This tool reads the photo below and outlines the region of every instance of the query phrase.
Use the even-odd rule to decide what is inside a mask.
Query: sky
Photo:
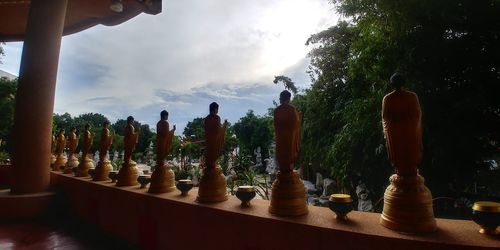
[[[131,115],[141,122],[153,126],[158,121],[160,110],[168,109],[170,125],[177,124],[177,134],[181,133],[187,123],[197,117],[205,117],[208,113],[208,105],[215,100],[220,106],[218,115],[234,124],[251,109],[258,115],[264,115],[283,89],[283,85],[273,85],[275,75],[285,75],[293,79],[299,88],[307,88],[311,82],[306,72],[309,64],[307,53],[311,48],[304,45],[308,37],[335,24],[339,18],[328,0],[179,0],[175,1],[163,1],[163,12],[157,16],[142,14],[118,26],[109,27],[100,25],[63,38],[59,63],[54,113],[68,113],[74,116],[91,112],[103,114],[113,122]],[[3,44],[5,55],[1,59],[0,69],[18,75],[22,46],[20,42]]]

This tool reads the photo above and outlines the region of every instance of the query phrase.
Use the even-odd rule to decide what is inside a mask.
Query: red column
[[[11,178],[11,193],[15,194],[32,193],[47,191],[50,183],[50,155],[53,108],[60,47],[66,12],[67,0],[31,0],[28,20],[25,35],[16,100],[13,135],[13,166]]]

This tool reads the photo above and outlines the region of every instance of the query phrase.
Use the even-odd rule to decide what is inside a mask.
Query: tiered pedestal
[[[52,170],[55,171],[60,171],[62,167],[66,166],[67,160],[62,154],[56,157],[56,161],[52,164]]]
[[[73,173],[73,168],[74,168],[78,167],[79,163],[78,158],[72,155],[66,164],[63,171],[64,174],[69,174]]]
[[[99,161],[96,168],[95,169],[95,173],[93,179],[93,181],[107,181],[111,180],[109,177],[109,173],[113,168],[111,162],[108,160],[103,160]]]
[[[300,180],[299,175],[296,171],[284,172],[278,171],[277,177],[272,186],[271,199],[269,210],[270,213],[281,216],[298,216],[303,215],[308,213],[306,198],[305,188],[303,182]]]
[[[416,233],[431,232],[437,230],[436,221],[433,214],[432,201],[432,196],[430,191],[424,184],[424,178],[419,175],[412,177],[403,177],[395,174],[390,177],[390,184],[387,188],[384,195],[384,206],[380,221],[383,226],[396,231]]]
[[[92,160],[87,157],[84,157],[84,158],[80,164],[78,165],[77,170],[75,176],[78,177],[88,177],[89,175],[88,173],[89,169],[94,168],[94,165]]]
[[[175,175],[173,171],[172,172],[172,167],[167,165],[162,165],[156,167],[152,175],[151,176],[151,181],[148,192],[151,193],[165,193],[174,191],[176,189],[175,182]]]
[[[119,186],[130,186],[139,185],[137,179],[139,175],[139,171],[134,161],[130,161],[127,163],[123,163],[123,164],[118,173],[118,180],[116,185]]]
[[[219,202],[224,201],[228,199],[227,192],[225,177],[220,167],[216,166],[215,168],[204,168],[199,184],[198,195],[195,201],[202,203]]]

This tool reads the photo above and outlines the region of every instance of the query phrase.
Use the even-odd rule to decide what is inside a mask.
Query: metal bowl
[[[472,208],[472,220],[477,223],[480,227],[479,231],[481,234],[496,235],[500,234],[499,230],[496,229],[500,224],[500,203],[495,202],[483,201],[478,201],[480,202],[475,202]]]
[[[329,199],[329,200],[328,204],[330,209],[336,214],[336,219],[341,220],[347,220],[347,214],[351,211],[353,210],[352,198],[350,195],[346,194],[332,194]]]

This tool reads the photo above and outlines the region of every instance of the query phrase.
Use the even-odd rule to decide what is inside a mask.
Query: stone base
[[[304,185],[302,181],[300,180],[299,175],[296,171],[284,173],[281,173],[279,170],[277,177],[272,186],[270,207],[269,208],[269,212],[275,215],[284,216],[298,216],[303,215],[308,213],[308,209],[306,199],[306,195]]]
[[[64,174],[72,174],[73,172],[73,168],[75,168],[79,166],[79,162],[77,158],[73,156],[66,164],[63,171]]]
[[[224,201],[228,199],[227,192],[225,177],[221,169],[218,165],[216,168],[204,168],[199,184],[198,195],[195,201],[202,203],[219,202]]]
[[[103,161],[99,161],[96,168],[95,169],[95,173],[93,179],[93,181],[107,181],[111,180],[109,177],[109,172],[112,171],[113,168],[111,163],[109,160],[105,160]]]
[[[119,186],[130,186],[139,185],[137,179],[139,175],[139,171],[137,167],[135,162],[131,161],[128,163],[123,163],[123,164],[118,173],[118,180],[116,185]]]
[[[88,158],[86,158],[78,165],[77,170],[75,174],[76,177],[87,177],[89,176],[88,172],[90,168],[94,168],[94,166],[93,161]]]
[[[395,231],[415,233],[423,233],[437,230],[436,221],[433,214],[432,201],[432,194],[424,184],[424,178],[419,175],[412,178],[404,178],[395,174],[390,177],[390,184],[387,188],[384,195],[384,208],[379,222],[384,226]]]
[[[151,176],[151,181],[148,192],[151,193],[164,193],[171,192],[175,190],[176,190],[175,181],[175,175],[173,171],[172,170],[171,166],[165,165],[161,166],[157,166]]]
[[[66,165],[67,161],[67,160],[64,156],[60,155],[56,157],[56,161],[52,164],[52,170],[55,171],[60,171],[62,166],[63,168]]]
[[[0,204],[2,204],[0,207],[0,221],[13,220],[27,220],[40,219],[49,212],[50,207],[53,203],[55,199],[55,193],[51,192],[46,192],[30,194],[11,194],[9,190],[2,190],[0,193]]]

